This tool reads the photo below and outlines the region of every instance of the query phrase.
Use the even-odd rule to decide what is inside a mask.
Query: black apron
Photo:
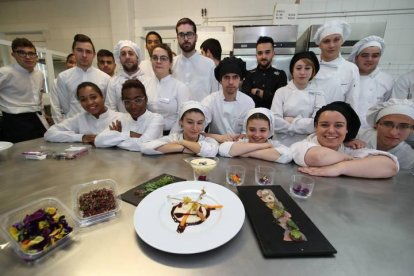
[[[0,122],[0,141],[6,141],[14,143],[30,140],[42,137],[46,131],[46,128],[45,128],[35,112],[15,114],[12,114],[3,112],[2,118]],[[39,115],[41,114],[39,111]]]

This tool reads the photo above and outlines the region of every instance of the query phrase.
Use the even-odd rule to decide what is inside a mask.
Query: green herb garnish
[[[149,182],[142,188],[137,189],[134,193],[139,196],[145,196],[159,188],[164,186],[168,184],[170,184],[174,182],[174,177],[167,175],[164,176],[156,180]]]

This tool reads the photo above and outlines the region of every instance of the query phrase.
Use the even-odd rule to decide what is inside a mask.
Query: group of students
[[[99,88],[92,83],[83,83],[78,87],[77,96],[85,112],[51,127],[45,134],[45,140],[55,142],[79,142],[94,143],[96,147],[108,147],[117,146],[124,149],[135,151],[140,151],[144,154],[187,153],[202,156],[215,156],[218,152],[221,156],[230,157],[250,157],[278,163],[288,163],[294,160],[300,167],[300,172],[321,176],[332,176],[345,175],[358,177],[375,178],[391,177],[399,171],[399,163],[395,156],[387,152],[374,149],[354,149],[345,146],[344,142],[350,141],[356,137],[360,124],[358,116],[349,104],[342,102],[334,102],[324,106],[316,112],[314,123],[315,133],[307,138],[288,147],[273,139],[275,119],[272,112],[265,108],[254,108],[249,111],[244,121],[244,133],[237,141],[220,143],[204,133],[205,128],[210,122],[211,116],[208,111],[200,102],[190,101],[183,103],[180,108],[177,132],[171,133],[167,136],[162,136],[163,124],[163,118],[158,114],[150,112],[146,108],[148,99],[145,92],[145,88],[139,80],[128,80],[122,86],[122,98],[128,113],[115,112],[107,108],[104,103],[104,98]],[[97,133],[92,135],[88,133]]]
[[[414,101],[393,99],[376,104],[366,111],[366,121],[370,127],[359,131],[362,121],[357,94],[360,77],[355,65],[342,58],[339,50],[348,32],[346,24],[324,24],[316,34],[316,42],[321,45],[321,63],[312,51],[294,54],[289,67],[292,78],[287,85],[276,91],[270,108],[255,108],[255,104],[251,97],[238,90],[246,72],[245,63],[240,59],[233,57],[223,59],[212,71],[216,83],[220,82],[219,90],[204,97],[194,95],[194,88],[206,83],[210,88],[214,86],[209,75],[201,72],[185,71],[182,83],[176,73],[203,63],[214,64],[205,60],[193,50],[197,36],[195,24],[185,17],[177,23],[176,31],[183,54],[174,63],[171,50],[166,44],[155,44],[151,50],[151,61],[153,76],[144,77],[138,66],[141,60],[141,53],[137,44],[126,40],[118,42],[114,51],[117,61],[124,68],[120,74],[109,79],[105,76],[106,86],[93,80],[93,76],[99,74],[89,65],[94,48],[89,38],[75,36],[73,51],[78,54],[77,66],[60,74],[56,86],[62,88],[54,99],[65,103],[63,113],[66,117],[59,120],[45,132],[44,139],[54,142],[80,142],[93,144],[97,147],[117,147],[146,154],[162,154],[180,152],[204,156],[249,157],[280,163],[296,162],[302,172],[322,176],[345,175],[372,178],[390,177],[396,174],[400,168],[408,169],[413,167],[414,151],[405,141],[412,132],[414,121]],[[89,81],[84,81],[73,88],[77,93],[61,93],[86,76],[92,77]],[[207,76],[203,81],[196,81]]]

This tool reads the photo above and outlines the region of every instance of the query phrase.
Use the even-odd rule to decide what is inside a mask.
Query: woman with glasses
[[[173,125],[178,119],[178,110],[182,103],[189,100],[189,90],[185,84],[172,77],[171,72],[173,57],[171,49],[165,44],[158,44],[152,51],[151,60],[153,69],[155,76],[145,78],[143,82],[146,88],[148,99],[148,110],[155,113],[162,115],[164,119],[164,135],[167,135],[170,131]]]
[[[314,120],[315,133],[308,136],[305,140],[296,143],[291,146],[292,155],[295,163],[301,166],[298,170],[303,173],[318,176],[327,176],[332,177],[342,175],[365,178],[386,178],[394,176],[399,171],[399,166],[397,158],[393,155],[387,152],[374,149],[370,149],[364,148],[356,150],[345,146],[343,143],[354,139],[357,134],[361,124],[358,116],[348,103],[337,101],[324,106],[317,111]]]
[[[182,153],[195,154],[204,157],[213,157],[217,154],[219,146],[218,142],[215,139],[207,137],[202,134],[211,117],[207,112],[208,112],[201,103],[194,101],[187,101],[181,105],[178,123],[180,131],[150,142],[143,144],[141,150],[143,154],[154,155],[170,153]]]
[[[368,148],[376,149],[389,152],[397,157],[401,168],[404,169],[410,169],[414,168],[414,149],[404,141],[413,133],[414,121],[414,102],[406,99],[391,99],[387,102],[379,103],[368,110],[366,119],[368,123],[372,128],[370,129],[364,129],[359,132],[358,138],[366,142]]]
[[[164,121],[163,117],[158,114],[150,112],[147,108],[148,99],[144,85],[138,79],[132,79],[124,82],[122,89],[122,100],[128,113],[123,113],[122,118],[112,123],[109,128],[102,132],[95,138],[95,147],[111,147],[116,146],[120,148],[132,151],[140,151],[142,143],[157,139],[162,136]]]
[[[123,114],[109,109],[104,104],[105,101],[101,89],[95,84],[91,82],[84,82],[79,84],[76,91],[76,96],[83,110],[83,112],[77,114],[73,117],[64,120],[60,123],[54,125],[48,129],[44,136],[44,140],[52,142],[81,142],[87,144],[94,144],[96,136],[108,127],[112,122],[120,119]]]

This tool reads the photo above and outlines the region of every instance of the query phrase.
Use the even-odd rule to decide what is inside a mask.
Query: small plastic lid
[[[104,179],[100,180],[94,180],[90,182],[76,185],[72,187],[72,199],[74,215],[79,222],[80,227],[87,227],[116,217],[120,210],[120,202],[118,194],[118,185],[113,179]]]

